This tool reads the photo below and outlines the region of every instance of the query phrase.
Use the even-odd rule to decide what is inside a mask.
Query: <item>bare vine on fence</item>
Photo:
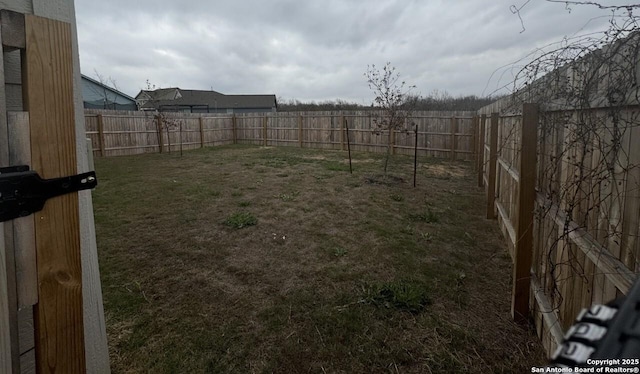
[[[554,308],[558,308],[565,300],[573,296],[559,286],[568,280],[574,283],[575,277],[615,294],[612,284],[606,280],[601,270],[586,269],[580,259],[585,254],[572,240],[573,235],[586,233],[633,272],[638,271],[639,265],[636,250],[628,244],[636,242],[637,233],[622,231],[624,197],[639,198],[638,159],[630,155],[639,139],[631,139],[631,132],[639,126],[638,70],[640,66],[640,36],[638,18],[634,13],[640,5],[603,5],[593,2],[548,0],[563,3],[567,7],[585,5],[596,6],[610,13],[609,27],[601,33],[565,38],[559,47],[549,50],[542,50],[516,74],[513,84],[513,93],[504,112],[517,112],[524,102],[538,102],[541,108],[539,129],[537,189],[544,202],[536,209],[536,221],[539,226],[548,221],[559,223],[542,229],[544,234],[538,239],[549,243],[546,253],[538,254],[539,258],[544,258],[544,273],[551,275],[542,284],[551,297]],[[508,148],[517,134],[517,126],[502,130],[501,145]],[[513,148],[512,164],[517,158],[517,147]],[[514,7],[519,12],[523,7]]]

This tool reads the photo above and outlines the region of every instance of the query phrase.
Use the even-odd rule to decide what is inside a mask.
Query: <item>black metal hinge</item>
[[[6,221],[31,214],[42,210],[47,199],[73,192],[94,188],[97,184],[97,179],[94,171],[72,176],[50,179],[43,179],[34,171],[30,171],[27,165],[0,168],[0,222]]]

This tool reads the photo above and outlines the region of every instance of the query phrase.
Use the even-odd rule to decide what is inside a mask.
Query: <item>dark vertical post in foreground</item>
[[[525,103],[523,109],[521,139],[520,176],[517,201],[517,216],[512,298],[512,304],[511,309],[514,320],[520,323],[527,323],[529,314],[530,284],[533,244],[533,222],[534,218],[537,151],[537,134],[539,114],[537,105]]]
[[[344,123],[346,131],[347,145],[349,158],[350,174],[352,174],[352,162],[350,148],[350,142],[349,131],[348,122],[345,117],[344,122]]]
[[[418,139],[418,128],[417,124],[413,124],[415,125],[415,135],[414,154],[414,167],[413,184],[414,189],[416,186],[417,166],[417,159]]]
[[[179,122],[179,127],[180,135],[179,133],[180,141],[180,155],[182,158],[183,154],[183,144],[182,121]]]

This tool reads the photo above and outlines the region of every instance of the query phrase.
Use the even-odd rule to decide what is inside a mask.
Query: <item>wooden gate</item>
[[[92,335],[99,339],[104,337],[104,324],[101,331],[89,331],[85,334],[85,299],[87,295],[83,293],[83,263],[81,248],[81,230],[79,192],[75,192],[49,199],[42,210],[28,216],[0,223],[0,373],[83,373],[87,371],[86,341],[91,344]],[[22,112],[7,111],[6,100],[12,99],[5,94],[1,95],[5,100],[0,106],[0,166],[28,165],[42,177],[48,179],[78,174],[78,161],[74,91],[74,61],[72,25],[65,22],[3,10],[0,14],[2,42],[4,53],[19,53],[21,65]],[[99,277],[96,284],[86,288],[99,289]],[[108,364],[98,372],[109,372]],[[4,79],[0,86],[4,89]]]

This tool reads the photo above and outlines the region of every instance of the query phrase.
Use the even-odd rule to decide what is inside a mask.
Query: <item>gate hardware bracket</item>
[[[42,210],[47,199],[73,192],[94,188],[97,184],[96,173],[93,171],[73,176],[49,179],[42,179],[37,172],[29,170],[28,166],[23,165],[0,168],[0,222],[22,217]]]

